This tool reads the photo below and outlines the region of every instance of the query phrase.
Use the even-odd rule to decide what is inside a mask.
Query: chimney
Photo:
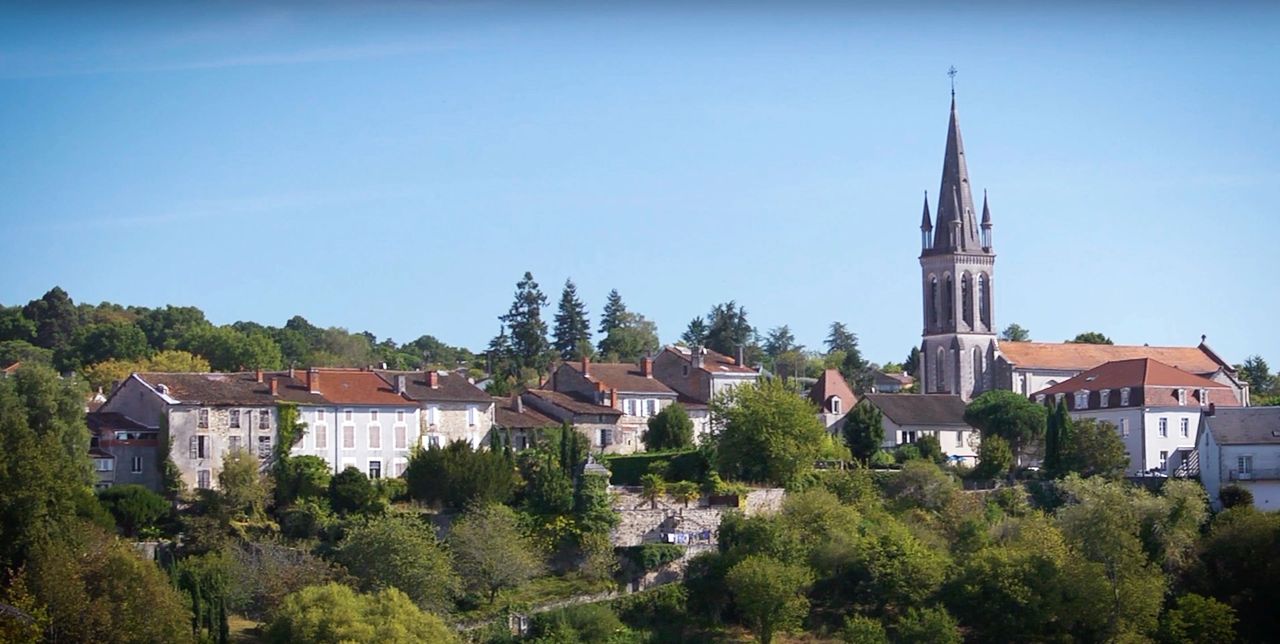
[[[400,374],[395,376],[395,393],[400,394],[405,393],[406,387],[406,375]]]
[[[522,397],[521,395],[516,395],[514,398],[514,404],[516,413],[520,414],[524,414],[524,409]]]
[[[307,376],[307,384],[309,393],[316,394],[320,394],[319,370],[315,367],[308,369]]]
[[[434,370],[429,370],[426,375],[427,375],[427,382],[428,386],[432,389],[439,389],[439,375],[438,371]]]
[[[295,371],[295,367],[291,366],[288,371],[288,375],[290,379],[294,379],[296,376]]]
[[[584,354],[581,359],[581,369],[584,376],[589,376],[590,358]]]
[[[647,378],[653,378],[653,360],[650,356],[646,356],[642,358],[641,367],[642,374]]]
[[[1216,404],[1211,402],[1208,407],[1208,409],[1205,413],[1206,416],[1214,416],[1216,413]]]
[[[264,373],[262,369],[257,369],[255,372],[255,378],[257,383],[261,383],[264,382]]]
[[[269,382],[270,392],[272,396],[279,396],[278,385],[279,381],[276,377],[272,377]]]
[[[744,346],[740,345],[737,348],[736,364],[740,366],[745,366],[745,350]]]
[[[691,363],[694,368],[702,368],[704,363],[705,349],[699,346],[693,346],[691,353]]]
[[[618,394],[617,389],[611,389],[609,393],[610,393],[610,406],[616,409],[619,409]]]

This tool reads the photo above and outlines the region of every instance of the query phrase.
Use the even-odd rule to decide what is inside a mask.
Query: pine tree
[[[903,371],[907,374],[915,378],[919,379],[917,372],[920,366],[921,358],[920,348],[917,346],[913,346],[906,359],[903,364]]]
[[[583,357],[582,349],[590,349],[591,330],[585,307],[578,297],[575,284],[570,280],[566,280],[555,319],[554,348],[563,360],[575,360]]]
[[[1060,427],[1058,421],[1057,407],[1054,412],[1049,414],[1046,422],[1045,443],[1045,452],[1043,463],[1046,473],[1055,478],[1061,465],[1060,436]]]
[[[775,328],[770,331],[768,337],[765,342],[764,349],[765,353],[771,357],[776,359],[779,355],[792,351],[797,351],[804,348],[795,344],[795,338],[787,325]]]
[[[839,321],[831,323],[829,334],[825,341],[829,353],[837,351],[843,351],[847,353],[857,351],[857,344],[858,340],[856,334],[848,330],[845,324]]]
[[[708,316],[709,323],[705,343],[706,348],[727,355],[735,355],[738,347],[755,351],[755,330],[748,321],[746,309],[733,301],[729,302],[713,306]]]
[[[1055,433],[1053,451],[1054,455],[1052,468],[1050,465],[1048,455],[1048,439],[1046,436],[1046,454],[1045,465],[1051,476],[1060,477],[1076,469],[1077,465],[1070,456],[1072,450],[1073,432],[1073,422],[1067,408],[1065,399],[1059,401],[1053,413],[1048,417],[1048,427],[1053,429]]]
[[[541,308],[547,303],[547,299],[540,289],[530,272],[526,272],[518,284],[514,300],[508,313],[500,317],[510,332],[511,352],[514,364],[520,368],[530,368],[540,371],[548,365],[550,347],[547,338],[547,325],[541,316]]]
[[[691,320],[686,330],[681,336],[681,340],[689,347],[699,347],[704,345],[708,331],[706,323],[703,317],[699,316]]]
[[[626,320],[628,311],[620,295],[616,289],[612,289],[609,293],[600,323],[598,331],[602,338],[606,337],[611,330],[623,326]]]

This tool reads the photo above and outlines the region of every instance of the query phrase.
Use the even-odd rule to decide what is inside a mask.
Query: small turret
[[[992,223],[987,194],[986,189],[984,192],[983,211],[981,221],[982,235],[981,233],[983,250],[990,253],[992,246]]]
[[[933,228],[927,195],[927,191],[925,191],[922,219],[920,228],[922,232],[922,250],[930,250],[932,239],[932,232]]]

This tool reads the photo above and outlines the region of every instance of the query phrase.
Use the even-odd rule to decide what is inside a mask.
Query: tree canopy
[[[724,424],[717,438],[717,465],[721,475],[731,478],[782,485],[811,469],[821,443],[826,434],[813,406],[777,379],[765,379],[753,384],[745,384],[731,389],[712,401],[710,413]]]
[[[674,403],[664,408],[649,420],[647,424],[647,429],[641,437],[646,450],[651,451],[670,449],[681,449],[693,446],[693,424],[683,406],[678,403]]]
[[[1043,438],[1046,428],[1047,411],[1044,407],[1012,391],[992,390],[979,395],[967,406],[964,416],[965,422],[980,430],[984,441],[987,436],[999,436],[1009,443],[1016,461],[1022,452]]]

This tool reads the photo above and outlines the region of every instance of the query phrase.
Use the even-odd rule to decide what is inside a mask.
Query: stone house
[[[1190,373],[1151,358],[1136,358],[1105,363],[1033,394],[1034,401],[1052,407],[1063,399],[1074,418],[1092,418],[1114,424],[1131,459],[1125,471],[1131,475],[1149,472],[1167,474],[1179,467],[1195,448],[1196,429],[1210,406],[1239,407],[1236,391],[1230,386],[1208,378]]]
[[[387,384],[402,391],[411,399],[419,403],[421,414],[420,432],[424,447],[435,445],[443,446],[453,441],[464,440],[476,448],[487,445],[495,417],[494,401],[489,394],[474,384],[462,373],[429,370],[415,372],[374,370]]]
[[[561,427],[560,422],[530,406],[525,405],[523,397],[519,395],[508,397],[493,397],[495,414],[494,431],[500,433],[505,444],[510,445],[513,450],[520,451],[533,446],[546,429]]]
[[[614,409],[622,413],[616,424],[620,439],[615,445],[629,445],[628,452],[640,449],[640,436],[647,427],[648,420],[678,400],[677,393],[654,377],[654,360],[648,357],[643,358],[639,365],[627,363],[594,363],[584,357],[581,361],[561,363],[553,372],[546,385],[550,390]]]
[[[898,393],[908,389],[914,386],[915,382],[913,377],[904,373],[887,373],[877,369],[872,373],[872,393]]]
[[[716,395],[744,383],[754,383],[759,379],[760,372],[743,364],[741,351],[736,359],[702,347],[688,347],[673,345],[665,348],[654,360],[654,377],[678,394],[678,400],[687,409],[694,424],[695,436],[700,443],[713,429],[708,405]]]
[[[957,395],[923,394],[882,394],[870,393],[864,395],[860,404],[872,405],[881,411],[884,434],[883,449],[893,449],[899,445],[913,443],[925,436],[933,436],[937,438],[942,451],[955,461],[971,465],[977,463],[978,431],[964,421],[965,401]]]
[[[150,425],[120,413],[95,411],[87,414],[86,419],[90,434],[90,456],[93,462],[96,488],[103,488],[118,484],[139,484],[156,491],[162,488],[163,440],[157,420],[153,419]]]
[[[1223,508],[1219,496],[1222,488],[1236,483],[1253,493],[1255,507],[1260,510],[1273,511],[1280,510],[1280,407],[1232,408],[1213,408],[1202,415],[1196,439],[1199,474],[1214,510]]]
[[[556,424],[569,423],[577,431],[587,437],[592,450],[597,453],[632,453],[639,449],[640,439],[633,425],[619,424],[624,413],[611,406],[597,403],[591,398],[572,393],[564,393],[547,389],[531,389],[520,395],[523,409],[531,409],[554,420]]]

